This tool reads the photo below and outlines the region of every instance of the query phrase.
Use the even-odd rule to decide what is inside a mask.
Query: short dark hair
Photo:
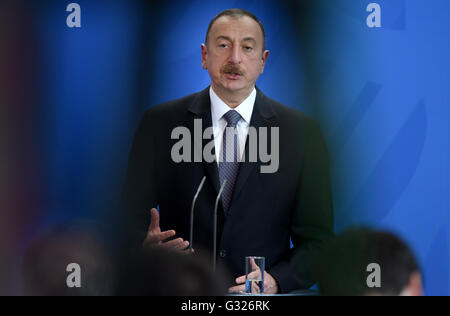
[[[243,9],[228,9],[224,11],[223,11],[214,17],[211,21],[208,27],[206,35],[205,43],[207,44],[210,31],[213,25],[219,18],[224,17],[239,18],[245,16],[249,17],[255,21],[257,22],[261,29],[263,36],[263,51],[265,50],[266,40],[266,38],[264,26],[262,22],[252,13]]]
[[[104,228],[97,223],[85,221],[79,221],[59,225],[40,235],[33,241],[25,252],[22,264],[21,283],[21,294],[27,296],[104,296],[113,295],[116,287],[114,258],[107,242]],[[79,264],[82,268],[83,286],[79,288],[69,288],[66,283],[67,276],[66,267],[70,262]]]
[[[414,272],[420,272],[419,267],[411,250],[401,239],[391,233],[377,231],[367,228],[353,228],[344,232],[329,243],[322,251],[316,269],[320,292],[326,296],[357,296],[374,294],[389,295],[399,295],[408,284],[411,276]],[[381,272],[381,288],[369,288],[366,283],[369,273],[366,269],[370,263],[380,264]]]
[[[122,296],[224,296],[227,292],[226,280],[227,276],[220,266],[215,274],[208,258],[198,254],[192,255],[186,255],[162,248],[152,248],[150,249],[142,249],[128,255],[122,265],[121,273],[117,295]]]

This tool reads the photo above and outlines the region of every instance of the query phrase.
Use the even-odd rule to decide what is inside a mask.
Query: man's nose
[[[229,61],[235,64],[240,64],[241,62],[241,53],[239,44],[232,47],[231,53],[229,59]]]

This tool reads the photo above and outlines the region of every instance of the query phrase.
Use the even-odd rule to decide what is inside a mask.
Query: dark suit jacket
[[[245,256],[266,256],[266,269],[277,281],[281,292],[286,293],[298,289],[308,288],[314,284],[313,260],[321,246],[333,233],[333,215],[328,162],[326,146],[318,124],[300,112],[287,107],[267,97],[258,89],[250,126],[257,127],[279,127],[280,138],[279,147],[279,170],[272,174],[260,173],[260,163],[241,162],[230,208],[226,218],[220,204],[218,231],[218,262],[226,265],[234,278],[245,274]],[[193,248],[213,252],[213,210],[219,187],[218,168],[216,162],[176,163],[171,160],[171,148],[178,140],[171,140],[171,132],[175,127],[186,126],[193,132],[195,118],[202,119],[204,129],[212,125],[209,87],[201,92],[151,108],[146,112],[136,133],[130,156],[125,189],[125,199],[134,241],[139,244],[145,239],[150,219],[150,209],[159,205],[161,230],[175,229],[179,237],[189,240],[190,207],[193,197],[202,178],[207,175],[207,180],[196,204]],[[290,249],[290,240],[294,243],[294,248]],[[201,144],[193,142],[198,149]],[[204,140],[202,146],[211,141]]]

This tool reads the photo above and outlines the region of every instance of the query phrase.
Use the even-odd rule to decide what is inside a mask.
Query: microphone
[[[216,262],[217,242],[217,216],[218,204],[225,186],[227,181],[228,180],[224,180],[217,196],[215,204],[214,215],[214,232],[213,243],[214,241],[213,248],[213,271],[216,272]]]
[[[191,204],[190,223],[190,243],[189,247],[190,253],[192,253],[193,235],[194,217],[194,210],[195,204],[199,194],[203,187],[204,183],[206,179],[206,176],[204,176],[201,181],[201,182],[193,199],[192,206]]]

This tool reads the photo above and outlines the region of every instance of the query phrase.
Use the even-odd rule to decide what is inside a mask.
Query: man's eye
[[[228,45],[226,44],[220,44],[219,47],[224,48],[228,47]]]
[[[248,46],[244,48],[246,49],[244,50],[248,51],[252,51],[253,49],[253,47]]]

